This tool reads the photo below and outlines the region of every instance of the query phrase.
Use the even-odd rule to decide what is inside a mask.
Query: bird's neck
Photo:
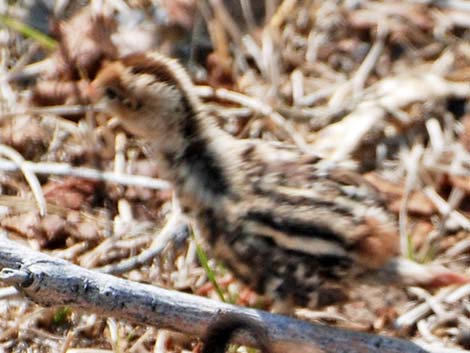
[[[230,148],[224,150],[224,146],[228,146],[233,142],[233,138],[217,127],[212,116],[205,112],[190,113],[183,119],[178,130],[178,135],[174,136],[173,141],[160,145],[159,152],[164,170],[164,177],[173,183],[181,201],[189,206],[207,207],[213,207],[221,200],[231,194],[231,184],[227,166],[230,152]]]

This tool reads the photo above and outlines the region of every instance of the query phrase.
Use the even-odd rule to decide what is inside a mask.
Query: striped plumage
[[[259,140],[238,140],[217,128],[214,118],[192,92],[193,86],[184,69],[174,60],[153,53],[149,54],[134,54],[106,64],[98,74],[90,89],[105,111],[119,118],[125,128],[145,141],[152,155],[160,163],[162,176],[174,183],[179,200],[186,211],[192,215],[205,238],[211,246],[214,256],[222,261],[241,279],[260,293],[267,293],[285,303],[313,307],[340,298],[335,296],[320,297],[319,293],[333,293],[329,289],[361,279],[390,280],[404,283],[439,284],[463,281],[462,277],[437,267],[431,269],[408,263],[398,256],[398,236],[395,221],[386,209],[376,190],[357,173],[304,153],[295,146]]]

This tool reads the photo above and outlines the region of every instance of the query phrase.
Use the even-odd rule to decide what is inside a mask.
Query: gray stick
[[[111,316],[124,319],[141,324],[146,324],[199,336],[204,335],[208,327],[217,315],[221,313],[233,312],[243,316],[255,318],[265,324],[267,329],[272,351],[276,353],[293,352],[316,353],[320,352],[351,353],[428,353],[424,349],[408,341],[339,329],[317,324],[311,324],[291,318],[262,311],[234,306],[192,295],[126,280],[109,275],[88,270],[59,259],[26,248],[0,235],[0,280],[17,287],[34,302],[44,306],[61,305],[71,306],[106,316]],[[258,346],[250,335],[240,334],[235,337],[234,341],[239,344]]]

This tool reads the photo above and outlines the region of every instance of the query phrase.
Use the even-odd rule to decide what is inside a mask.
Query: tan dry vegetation
[[[198,93],[210,106],[222,113],[220,124],[233,135],[293,142],[304,148],[312,148],[331,160],[350,161],[382,192],[399,219],[403,251],[418,261],[437,261],[468,275],[470,240],[470,74],[470,7],[465,1],[324,1],[266,0],[265,10],[255,1],[253,11],[242,11],[237,1],[115,1],[93,2],[82,9],[72,8],[75,2],[58,2],[51,32],[60,43],[55,52],[44,50],[37,42],[5,27],[0,27],[1,55],[0,100],[0,226],[12,239],[90,269],[116,265],[156,246],[154,239],[172,211],[170,185],[158,179],[158,167],[146,158],[138,143],[107,117],[97,115],[76,104],[86,104],[86,82],[92,78],[102,61],[133,50],[159,50],[178,57],[189,67],[198,85]],[[90,352],[155,352],[197,350],[194,339],[66,308],[40,308],[7,287],[0,289],[0,352],[83,352],[83,348],[94,348]],[[350,303],[316,312],[300,313],[312,319],[358,330],[389,334],[414,340],[437,352],[446,347],[453,353],[470,346],[469,285],[432,292],[416,288],[400,289],[362,286],[354,289]],[[193,238],[169,243],[150,262],[130,264],[121,275],[130,279],[216,298],[217,294],[198,262]],[[238,304],[269,309],[269,303],[235,281],[224,269],[212,262],[220,286]],[[35,11],[19,1],[0,9],[5,14],[25,22],[48,21],[31,15]],[[207,33],[199,23],[207,22]]]

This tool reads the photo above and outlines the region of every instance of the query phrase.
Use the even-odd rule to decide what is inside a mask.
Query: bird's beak
[[[99,99],[99,93],[92,81],[86,89],[86,94],[92,103],[97,103]]]
[[[99,91],[93,83],[94,82],[91,82],[86,89],[85,92],[89,100],[92,104],[93,108],[94,111],[99,112],[104,112],[105,108],[104,103],[100,100],[101,96]]]

